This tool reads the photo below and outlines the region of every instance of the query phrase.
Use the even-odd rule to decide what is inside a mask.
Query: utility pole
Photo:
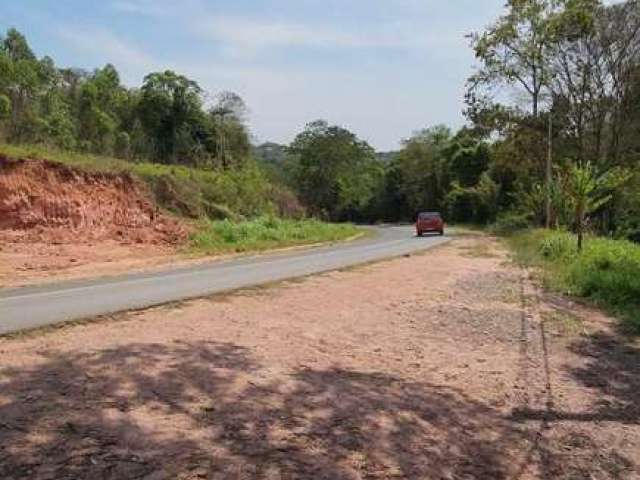
[[[218,143],[217,147],[218,155],[218,159],[221,163],[223,168],[226,169],[228,165],[227,164],[226,140],[225,127],[225,115],[231,112],[227,109],[222,108],[215,113],[219,116],[218,139]]]
[[[546,220],[545,224],[547,229],[551,228],[551,219],[552,205],[551,199],[552,191],[552,144],[553,122],[553,114],[551,108],[549,112],[548,129],[548,148],[546,166]]]

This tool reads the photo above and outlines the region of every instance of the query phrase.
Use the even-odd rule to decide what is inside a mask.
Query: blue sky
[[[257,141],[289,142],[309,121],[322,118],[350,129],[378,149],[392,149],[415,130],[438,123],[460,126],[464,121],[461,113],[465,79],[471,72],[474,60],[464,35],[484,27],[500,14],[504,0],[262,0],[104,0],[100,2],[81,0],[25,0],[0,2],[0,28],[15,27],[26,34],[37,55],[51,55],[60,66],[74,66],[91,69],[109,62],[117,66],[125,84],[138,86],[146,72],[170,68],[193,78],[212,95],[227,89],[239,93],[248,103],[250,128]]]

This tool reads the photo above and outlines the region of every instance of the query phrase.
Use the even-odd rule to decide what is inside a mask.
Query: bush
[[[587,244],[583,254],[575,256],[568,269],[568,282],[575,290],[576,294],[594,299],[598,302],[624,308],[631,306],[635,309],[637,323],[640,328],[640,246],[627,241],[603,239],[592,239]]]
[[[212,221],[205,221],[198,232],[193,235],[191,239],[192,248],[196,251],[207,253],[218,253],[231,251],[240,252],[303,244],[340,240],[356,235],[361,231],[352,224],[334,224],[324,223],[313,219],[299,220],[284,219],[268,215],[248,221],[235,222],[230,220]]]
[[[530,220],[529,215],[513,212],[507,212],[498,216],[497,221],[491,226],[491,231],[498,235],[509,235],[521,230],[527,229],[530,225]]]
[[[541,230],[531,230],[509,237],[509,243],[516,255],[516,259],[525,264],[541,267],[546,286],[573,295],[589,299],[622,317],[631,328],[640,333],[640,246],[629,241],[594,237],[587,238],[582,253],[578,253],[576,239],[570,233]]]
[[[226,170],[207,170],[177,165],[169,165],[144,162],[137,163],[108,157],[58,150],[38,145],[18,146],[2,144],[0,148],[0,153],[17,158],[41,158],[61,163],[84,170],[94,172],[127,173],[141,180],[146,184],[160,206],[179,215],[194,218],[208,217],[213,220],[226,219],[239,220],[243,218],[274,214],[295,217],[303,217],[304,210],[293,193],[284,187],[273,185],[269,180],[265,172],[254,163],[249,162],[242,167]]]
[[[576,241],[569,233],[557,233],[557,234],[546,236],[541,242],[539,248],[541,255],[547,259],[554,260],[571,257],[576,251]]]

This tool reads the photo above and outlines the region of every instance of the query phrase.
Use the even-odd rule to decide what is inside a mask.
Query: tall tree
[[[247,108],[243,99],[235,93],[231,92],[223,92],[217,96],[216,104],[211,108],[209,113],[214,132],[215,132],[216,158],[223,168],[227,168],[232,165],[240,163],[240,160],[247,158],[249,154],[251,146],[245,124],[247,113]]]
[[[167,162],[177,162],[182,154],[188,158],[190,153],[197,144],[197,128],[203,117],[202,108],[202,90],[196,82],[174,72],[168,71],[152,73],[146,76],[144,80],[139,106],[139,114],[142,125],[150,138],[153,145],[155,154],[159,160]]]
[[[476,57],[481,62],[481,67],[469,80],[470,89],[473,93],[478,88],[492,88],[500,85],[517,86],[523,89],[529,97],[533,116],[537,117],[542,93],[548,81],[549,73],[547,53],[551,40],[550,22],[554,12],[554,2],[550,0],[507,0],[507,14],[502,16],[484,32],[471,34],[470,37]],[[478,98],[475,94],[469,98]]]
[[[376,159],[374,150],[365,142],[359,139],[351,132],[339,126],[331,126],[325,121],[320,120],[308,124],[304,131],[297,136],[288,149],[290,157],[289,169],[292,186],[297,189],[302,199],[310,208],[314,214],[338,220],[343,219],[352,219],[370,202],[382,179],[383,167]]]

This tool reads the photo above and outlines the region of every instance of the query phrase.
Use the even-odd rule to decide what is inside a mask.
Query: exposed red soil
[[[56,163],[42,160],[15,160],[0,155],[0,243],[15,242],[39,242],[51,244],[77,243],[90,241],[115,240],[125,243],[170,244],[178,242],[186,236],[186,230],[180,222],[160,212],[146,191],[128,174],[90,173]]]
[[[340,480],[373,479],[592,480],[640,478],[640,341],[618,334],[615,321],[599,313],[542,293],[528,274],[506,262],[504,251],[492,240],[480,237],[458,240],[437,250],[347,271],[330,273],[273,287],[121,315],[100,322],[71,326],[26,338],[0,339],[0,478],[7,479],[277,479]]]

